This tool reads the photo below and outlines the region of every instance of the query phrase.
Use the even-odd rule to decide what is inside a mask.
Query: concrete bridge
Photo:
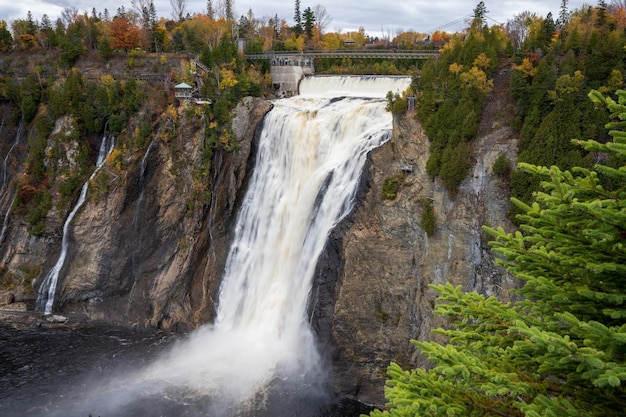
[[[303,76],[315,74],[314,60],[325,58],[379,59],[401,59],[410,60],[439,58],[439,52],[435,50],[387,50],[379,49],[367,50],[348,49],[344,50],[318,50],[302,52],[290,51],[272,52],[256,54],[246,54],[247,60],[270,60],[270,73],[275,92],[280,96],[290,96],[298,94],[298,85]]]
[[[246,53],[246,58],[250,60],[268,59],[272,60],[277,59],[295,57],[300,57],[304,59],[339,58],[370,59],[427,59],[440,57],[438,50],[407,50],[385,49],[342,49],[340,50],[312,50],[304,52],[290,51],[282,51],[254,54]]]

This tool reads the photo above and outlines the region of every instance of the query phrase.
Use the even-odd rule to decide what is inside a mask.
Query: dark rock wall
[[[425,167],[428,156],[428,141],[414,117],[404,117],[395,121],[393,139],[370,154],[370,161],[362,178],[358,200],[352,213],[333,231],[318,265],[316,281],[317,285],[312,292],[311,305],[314,327],[332,365],[335,389],[342,394],[366,403],[380,405],[384,404],[383,389],[386,368],[392,360],[406,367],[427,365],[410,343],[411,339],[429,340],[431,329],[446,324],[432,314],[436,294],[428,284],[449,282],[467,289],[508,299],[510,289],[516,284],[495,264],[480,226],[486,224],[513,227],[505,220],[508,201],[507,185],[491,173],[492,162],[503,152],[514,160],[516,145],[512,132],[506,128],[496,129],[479,139],[474,170],[462,185],[456,198],[451,199],[441,184],[426,176]],[[420,223],[426,199],[432,201],[436,222],[435,232],[429,237]],[[381,200],[383,181],[393,176],[399,180],[398,196],[392,200]]]

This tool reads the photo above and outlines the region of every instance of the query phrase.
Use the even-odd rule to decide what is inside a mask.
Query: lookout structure
[[[190,101],[193,97],[193,87],[190,85],[185,83],[181,83],[174,86],[175,93],[175,97],[180,101]]]
[[[185,101],[188,102],[192,102],[198,104],[211,104],[211,99],[200,97],[200,87],[204,84],[202,78],[202,72],[209,73],[210,69],[199,61],[201,60],[196,58],[193,62],[196,68],[195,77],[196,88],[184,82],[174,86],[175,96],[181,103]]]

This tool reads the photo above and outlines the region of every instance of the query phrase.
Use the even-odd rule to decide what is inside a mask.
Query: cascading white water
[[[66,219],[63,227],[63,231],[61,252],[55,264],[45,277],[39,290],[37,301],[37,309],[44,312],[47,315],[51,314],[57,285],[60,272],[64,264],[69,243],[68,241],[70,224],[80,208],[84,203],[90,180],[92,179],[104,163],[108,154],[114,149],[114,137],[105,134],[101,143],[95,169],[89,178],[84,184],[81,190],[78,200]]]
[[[385,98],[388,92],[396,93],[400,94],[405,91],[410,83],[410,78],[405,76],[395,76],[357,75],[347,76],[327,75],[325,76],[316,76],[303,78],[299,85],[299,91],[301,96],[317,97],[342,97],[340,96],[375,98]]]
[[[16,199],[17,194],[15,194],[13,198],[12,197],[11,202],[5,214],[3,224],[2,223],[2,228],[0,231],[0,245],[3,242],[8,228],[8,226],[10,215],[11,210]]]
[[[307,317],[307,305],[317,261],[332,229],[352,209],[361,174],[368,152],[388,140],[392,127],[392,116],[386,110],[385,92],[374,91],[369,79],[363,88],[353,84],[350,98],[332,91],[324,98],[318,92],[328,87],[328,77],[305,80],[316,93],[275,101],[273,109],[266,115],[260,137],[254,171],[238,216],[236,227],[221,286],[215,322],[201,327],[149,365],[124,375],[118,374],[112,381],[94,381],[83,402],[71,404],[77,410],[73,415],[95,414],[124,416],[147,415],[290,417],[313,417],[329,399],[319,353]],[[408,87],[410,80],[407,76],[398,85],[399,92]],[[52,416],[59,417],[69,414],[64,410]]]
[[[219,304],[215,325],[206,325],[192,334],[189,339],[142,373],[141,379],[148,379],[153,388],[160,381],[179,388],[189,395],[202,395],[232,403],[242,403],[276,380],[289,380],[293,385],[318,372],[319,357],[306,315],[308,298],[317,261],[331,230],[351,209],[367,153],[388,139],[392,126],[392,115],[385,111],[385,93],[372,88],[375,84],[390,81],[384,77],[368,78],[364,84],[352,81],[350,95],[376,99],[352,98],[337,99],[335,90],[323,98],[318,92],[328,87],[329,77],[305,80],[314,93],[276,101],[265,119],[253,176],[241,208],[219,296]],[[405,90],[410,82],[408,77],[392,79],[396,89]]]
[[[17,130],[13,144],[9,149],[3,160],[2,167],[2,183],[0,186],[0,204],[3,200],[6,202],[10,201],[10,204],[8,204],[0,232],[0,243],[1,245],[8,229],[8,223],[11,211],[16,198],[16,192],[14,192],[13,197],[5,199],[8,195],[5,196],[5,191],[7,186],[8,166],[8,160],[13,150],[20,142],[23,135],[24,125],[24,121],[21,120]],[[4,120],[7,112],[3,113],[2,121],[0,125],[0,133],[4,126]]]

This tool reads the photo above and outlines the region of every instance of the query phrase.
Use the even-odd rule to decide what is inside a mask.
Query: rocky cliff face
[[[112,155],[92,182],[101,184],[105,178],[105,191],[92,192],[72,223],[67,257],[61,274],[55,302],[55,312],[80,315],[90,319],[143,327],[158,327],[166,329],[189,329],[209,320],[213,312],[215,295],[228,251],[231,229],[254,155],[253,148],[255,132],[270,104],[263,100],[246,99],[238,106],[233,124],[240,150],[232,153],[216,150],[208,173],[211,190],[204,190],[205,198],[197,198],[197,168],[204,166],[201,160],[204,146],[202,123],[181,123],[177,129],[171,127],[155,133],[146,149],[119,161]],[[16,291],[13,300],[31,302],[45,275],[55,263],[60,250],[61,232],[65,212],[51,210],[45,222],[54,233],[35,236],[28,233],[27,226],[17,215],[11,219],[0,252],[0,260],[5,274],[26,279],[25,274],[31,271],[32,284],[23,285],[26,291]],[[2,213],[8,212],[8,205],[4,204]],[[11,200],[3,196],[3,202]]]
[[[452,199],[440,182],[427,177],[425,168],[428,157],[428,141],[415,117],[406,116],[396,120],[392,140],[372,153],[369,166],[363,176],[359,201],[354,211],[333,233],[318,266],[317,288],[313,295],[314,325],[332,360],[337,391],[364,402],[379,405],[384,404],[383,389],[386,368],[392,360],[404,366],[426,366],[425,360],[413,348],[410,339],[431,340],[430,330],[446,324],[432,314],[436,294],[428,284],[452,283],[465,289],[507,299],[515,282],[496,266],[481,225],[513,227],[506,219],[509,198],[506,184],[490,171],[495,160],[502,152],[515,161],[516,142],[512,131],[507,127],[488,126],[476,144],[476,158],[471,176],[464,181],[456,197]],[[422,226],[422,213],[429,199],[434,210],[435,231],[429,237]],[[399,184],[397,196],[394,200],[382,200],[383,183],[390,178],[396,178]]]

